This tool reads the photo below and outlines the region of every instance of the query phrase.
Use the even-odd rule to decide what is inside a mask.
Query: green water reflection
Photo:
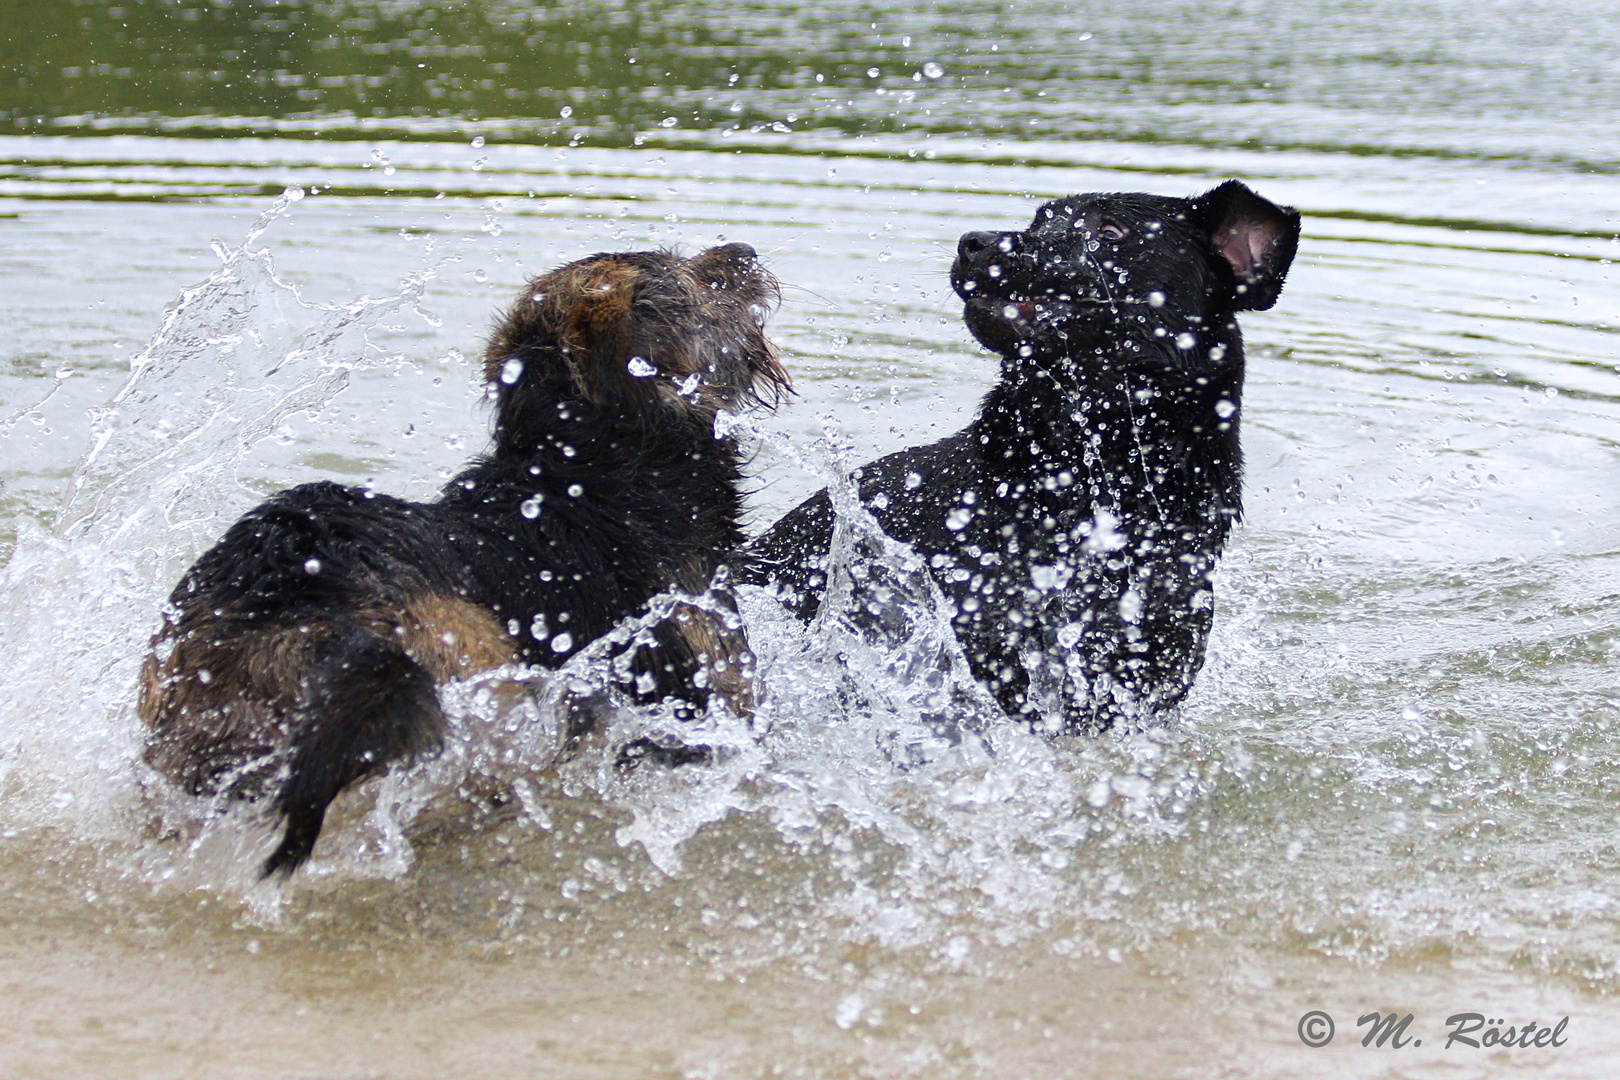
[[[7,116],[19,125],[90,126],[110,120],[203,115],[278,118],[398,117],[525,120],[537,135],[619,142],[646,128],[795,122],[814,112],[821,123],[903,128],[919,99],[942,77],[955,86],[962,74],[925,76],[945,66],[911,36],[880,33],[876,12],[789,5],[700,5],[676,3],[273,3],[117,0],[76,0],[72,3],[6,4],[0,24]],[[851,91],[867,96],[890,84],[897,87],[888,116],[842,104]],[[943,60],[952,61],[961,48],[960,34],[943,33]]]
[[[1614,102],[1620,95],[1620,22],[1582,0],[1548,0],[1531,14],[1508,0],[1371,0],[1353,5],[1310,0],[1210,4],[1188,0],[1099,3],[1080,0],[821,0],[817,3],[697,3],[674,0],[491,0],[475,3],[422,0],[0,0],[0,131],[142,130],[427,135],[483,130],[537,141],[629,145],[639,138],[711,140],[728,132],[951,135],[1007,140],[1102,139],[1534,159],[1607,172],[1616,168]]]

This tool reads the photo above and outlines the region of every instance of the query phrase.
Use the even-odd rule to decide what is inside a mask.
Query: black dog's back
[[[951,275],[972,334],[1002,357],[1002,377],[968,428],[938,443],[893,454],[854,472],[862,502],[886,532],[922,553],[948,603],[970,666],[1008,711],[1051,731],[1096,729],[1168,706],[1184,696],[1202,662],[1213,610],[1210,576],[1231,528],[1241,513],[1241,453],[1238,436],[1244,357],[1235,312],[1272,306],[1294,255],[1299,217],[1231,181],[1194,200],[1138,195],[1086,195],[1048,203],[1025,232],[965,234]],[[750,546],[740,580],[774,584],[801,618],[814,618],[826,587],[835,517],[826,491],[797,507]]]

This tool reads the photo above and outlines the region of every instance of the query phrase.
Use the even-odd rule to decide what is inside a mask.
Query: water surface
[[[0,357],[0,845],[0,1061],[15,1075],[522,1076],[1601,1075],[1620,1052],[1620,914],[1613,813],[1620,791],[1618,470],[1620,201],[1606,22],[1584,5],[1310,5],[1026,5],[749,7],[289,4],[222,7],[128,3],[7,8],[5,67],[29,82],[0,100],[17,133],[0,138],[0,246],[8,336]],[[761,527],[824,481],[818,468],[943,436],[965,421],[996,367],[963,331],[945,274],[959,232],[1021,226],[1041,198],[1087,189],[1196,193],[1232,175],[1306,215],[1300,255],[1276,310],[1248,316],[1247,515],[1220,572],[1216,640],[1192,698],[1163,727],[1048,744],[1004,723],[953,749],[919,735],[914,692],[884,655],[805,634],[756,601],[746,612],[771,691],[758,738],[720,726],[739,751],[725,767],[619,778],[598,754],[555,766],[538,712],[503,726],[475,684],[446,692],[459,736],[442,760],[346,801],[309,872],[280,895],[240,869],[269,841],[263,826],[168,796],[138,765],[133,678],[164,594],[189,560],[264,493],[323,476],[424,498],[482,442],[488,417],[467,359],[525,276],[594,250],[747,240],[788,286],[772,325],[801,397],[759,426],[754,514]],[[1444,1016],[1464,1009],[1570,1027],[1560,1050],[1442,1051]],[[1371,1009],[1411,1011],[1422,1048],[1362,1050],[1353,1019]],[[1305,1049],[1294,1024],[1317,1007],[1339,1020],[1331,1047]],[[487,778],[523,787],[518,810],[481,812]],[[304,192],[244,245],[255,222],[290,185]],[[108,410],[139,354],[142,377]]]

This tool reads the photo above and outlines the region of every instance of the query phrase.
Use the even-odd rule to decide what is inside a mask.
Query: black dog
[[[726,554],[741,543],[738,448],[713,433],[717,410],[781,395],[789,384],[762,329],[777,288],[747,245],[731,243],[687,260],[666,252],[593,256],[534,280],[498,326],[485,355],[485,375],[496,396],[493,449],[449,484],[438,501],[422,505],[324,482],[284,491],[248,514],[193,566],[176,589],[144,669],[138,712],[151,729],[146,758],[169,779],[190,793],[273,798],[287,830],[263,872],[291,872],[311,854],[330,801],[348,785],[440,745],[444,722],[434,685],[512,662],[555,667],[665,590],[707,591]],[[737,631],[693,604],[637,643],[627,669],[637,700],[680,699],[702,709],[712,691],[724,694],[737,712],[750,708],[747,656]]]
[[[1003,358],[1002,378],[968,428],[938,443],[891,455],[855,471],[862,500],[887,534],[911,544],[925,559],[954,612],[954,626],[975,675],[989,686],[1005,709],[1051,731],[1102,730],[1121,717],[1147,715],[1182,699],[1202,663],[1214,609],[1210,575],[1241,507],[1239,421],[1245,358],[1235,312],[1272,307],[1296,251],[1300,218],[1232,180],[1193,200],[1137,194],[1088,194],[1047,203],[1026,232],[964,234],[951,275],[971,333]],[[802,618],[814,617],[827,584],[826,558],[836,522],[825,490],[798,507],[754,543],[742,580],[775,583]]]

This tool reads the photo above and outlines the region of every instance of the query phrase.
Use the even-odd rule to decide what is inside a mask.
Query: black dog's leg
[[[437,748],[442,742],[444,721],[431,676],[398,646],[352,625],[336,631],[309,677],[291,736],[289,772],[275,800],[275,809],[287,819],[283,841],[264,864],[263,875],[290,874],[311,855],[330,803],[349,784],[384,771],[391,762]]]

